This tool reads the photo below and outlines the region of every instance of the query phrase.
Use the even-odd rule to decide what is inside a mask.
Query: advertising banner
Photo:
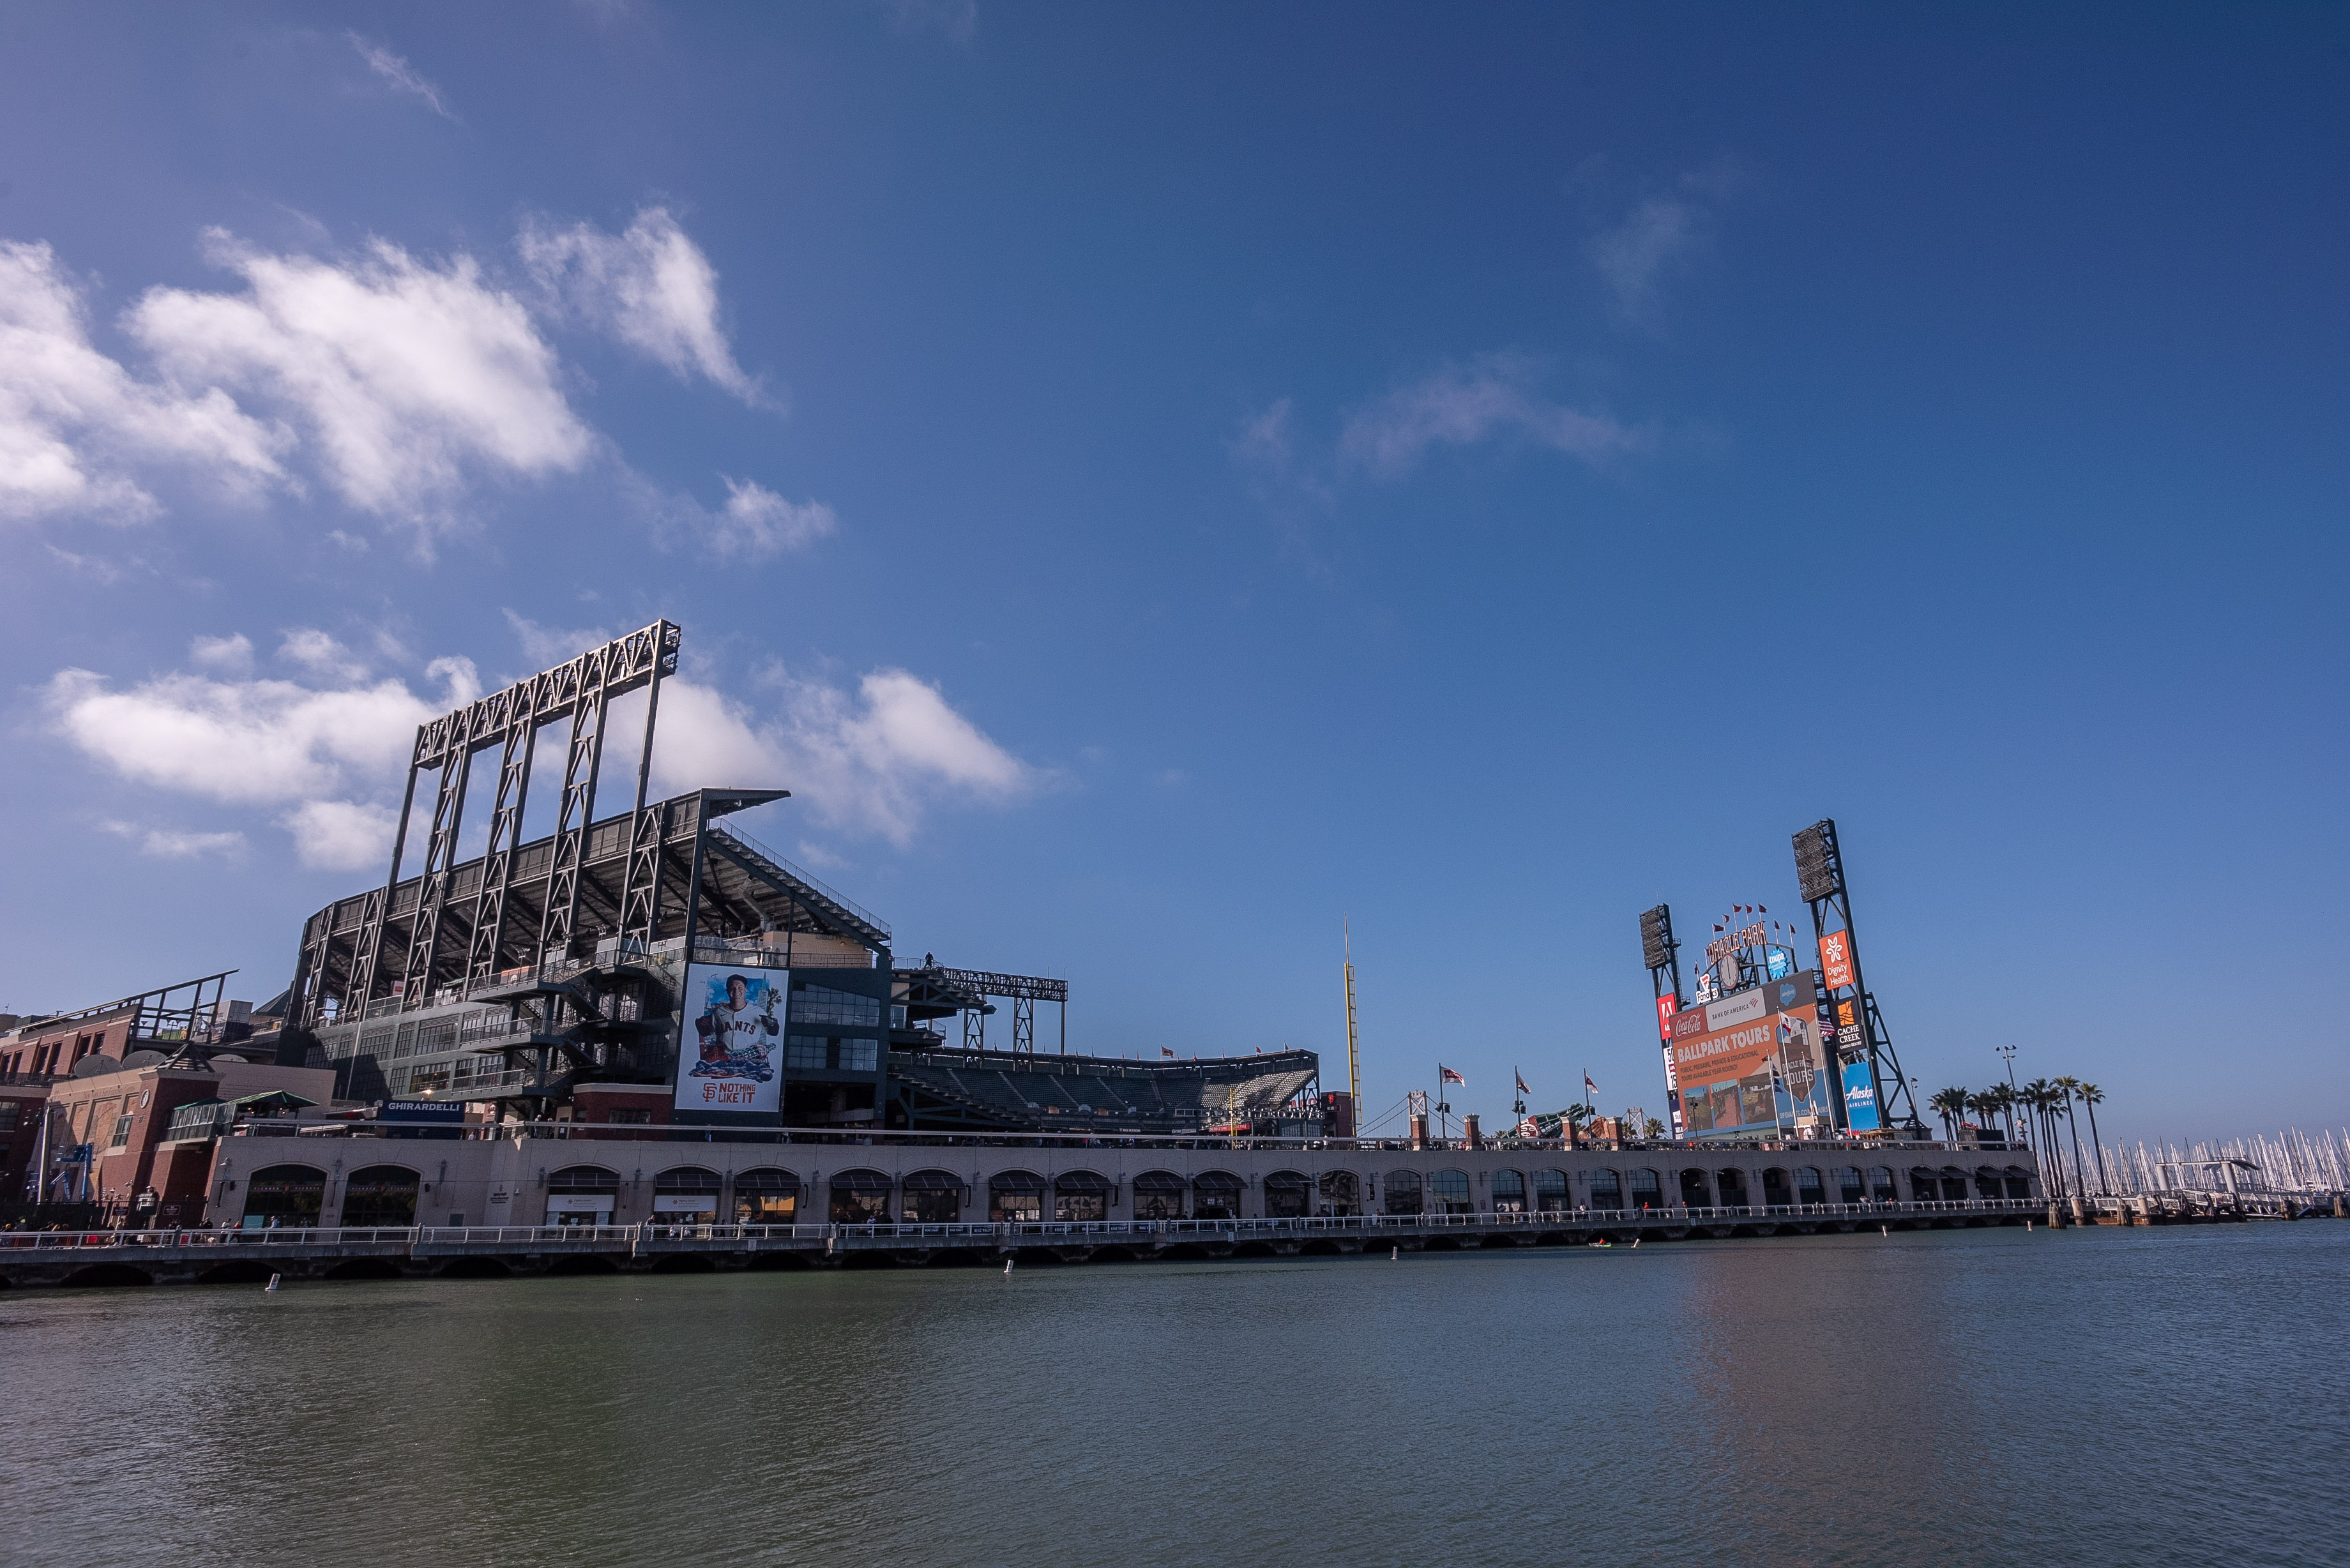
[[[681,1110],[775,1113],[780,1106],[779,1071],[789,971],[693,963],[688,967],[684,996],[687,1021],[681,1042],[674,1107]]]
[[[1825,934],[1819,939],[1818,950],[1823,981],[1826,989],[1833,991],[1850,986],[1854,983],[1853,978],[1849,931],[1841,930]]]
[[[1847,1064],[1843,1069],[1843,1085],[1849,1127],[1856,1132],[1878,1130],[1880,1124],[1874,1085],[1868,1062]]]

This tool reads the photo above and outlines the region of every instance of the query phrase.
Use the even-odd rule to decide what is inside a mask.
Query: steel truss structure
[[[519,962],[572,955],[579,939],[583,881],[610,702],[642,688],[649,693],[616,932],[649,937],[662,824],[646,800],[660,680],[675,671],[682,630],[664,618],[421,725],[413,744],[388,877],[361,911],[338,1004],[365,1010],[383,996],[427,997],[450,979],[479,980]],[[540,886],[534,929],[517,930],[511,919],[524,816],[539,729],[567,722],[566,769],[550,852],[535,870]],[[450,904],[473,756],[494,748],[501,753],[485,853],[463,909]],[[437,774],[425,861],[406,909],[400,909],[400,869],[420,776]],[[322,974],[307,940],[294,994],[295,1022],[307,1024],[318,1019]],[[398,925],[398,981],[380,984],[385,940]]]
[[[747,839],[713,827],[719,817],[787,796],[787,790],[702,790],[657,802],[648,798],[660,682],[676,671],[681,628],[663,619],[444,714],[417,731],[389,874],[383,885],[320,911],[307,923],[289,1000],[289,1023],[300,1026],[421,1008],[490,986],[519,971],[584,960],[599,945],[638,950],[691,932],[697,940],[801,931],[846,938],[886,956],[888,927]],[[625,815],[595,815],[611,703],[641,689],[649,695],[630,806]],[[540,731],[563,727],[565,774],[552,832],[525,844],[521,837]],[[499,755],[486,846],[476,858],[457,860],[473,758],[493,750]],[[401,858],[421,779],[436,775],[422,867],[403,880]]]
[[[1047,978],[945,968],[932,965],[912,974],[927,988],[926,1001],[934,1002],[926,1016],[945,1016],[947,1010],[935,1007],[938,1001],[951,1001],[962,1018],[963,1047],[972,1051],[986,1050],[985,1019],[995,1011],[988,998],[1003,998],[1013,1002],[1013,1053],[1019,1054],[1035,1054],[1035,1004],[1040,1001],[1054,1002],[1058,1010],[1059,1035],[1058,1053],[1066,1055],[1067,981]]]
[[[1666,1073],[1669,1129],[1675,1138],[1684,1136],[1683,1116],[1670,1030],[1661,1003],[1669,994],[1676,1012],[1686,1003],[1679,955],[1679,944],[1673,932],[1669,904],[1659,904],[1640,916],[1644,961],[1651,975],[1653,999],[1657,1005],[1654,1016],[1659,1033]]]
[[[1836,1059],[1841,1065],[1868,1063],[1882,1128],[1896,1127],[1896,1106],[1901,1107],[1900,1126],[1921,1127],[1910,1086],[1900,1068],[1874,995],[1865,986],[1847,888],[1834,819],[1824,819],[1793,836],[1801,895],[1810,907],[1814,929],[1815,952],[1830,931],[1827,916],[1834,912],[1846,939],[1852,980],[1851,986],[1822,992],[1835,1025]],[[1837,997],[1857,1015],[1851,1025],[1843,1024]]]

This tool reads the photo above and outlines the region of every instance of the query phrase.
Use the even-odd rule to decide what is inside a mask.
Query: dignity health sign
[[[675,1109],[774,1113],[779,1110],[779,1062],[788,996],[788,971],[738,969],[722,965],[692,964],[688,967],[685,991],[688,1018],[681,1043],[674,1103]]]

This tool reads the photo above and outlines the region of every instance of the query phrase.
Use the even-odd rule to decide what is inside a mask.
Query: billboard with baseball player
[[[674,1104],[676,1110],[776,1113],[780,1105],[779,1072],[789,971],[691,963],[686,980],[687,1023],[681,1044]]]

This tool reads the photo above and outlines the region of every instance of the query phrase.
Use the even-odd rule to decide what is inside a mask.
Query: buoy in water
[[[278,1290],[282,1275],[273,1272],[265,1287],[265,1293],[274,1293]]]
[[[1881,1236],[1885,1236],[1889,1238],[1889,1229],[1887,1225],[1880,1224],[1880,1231]]]
[[[1391,1247],[1391,1261],[1399,1261],[1399,1246]]]
[[[1014,1271],[1014,1260],[1007,1259],[1004,1267],[1004,1273],[1009,1276]]]

